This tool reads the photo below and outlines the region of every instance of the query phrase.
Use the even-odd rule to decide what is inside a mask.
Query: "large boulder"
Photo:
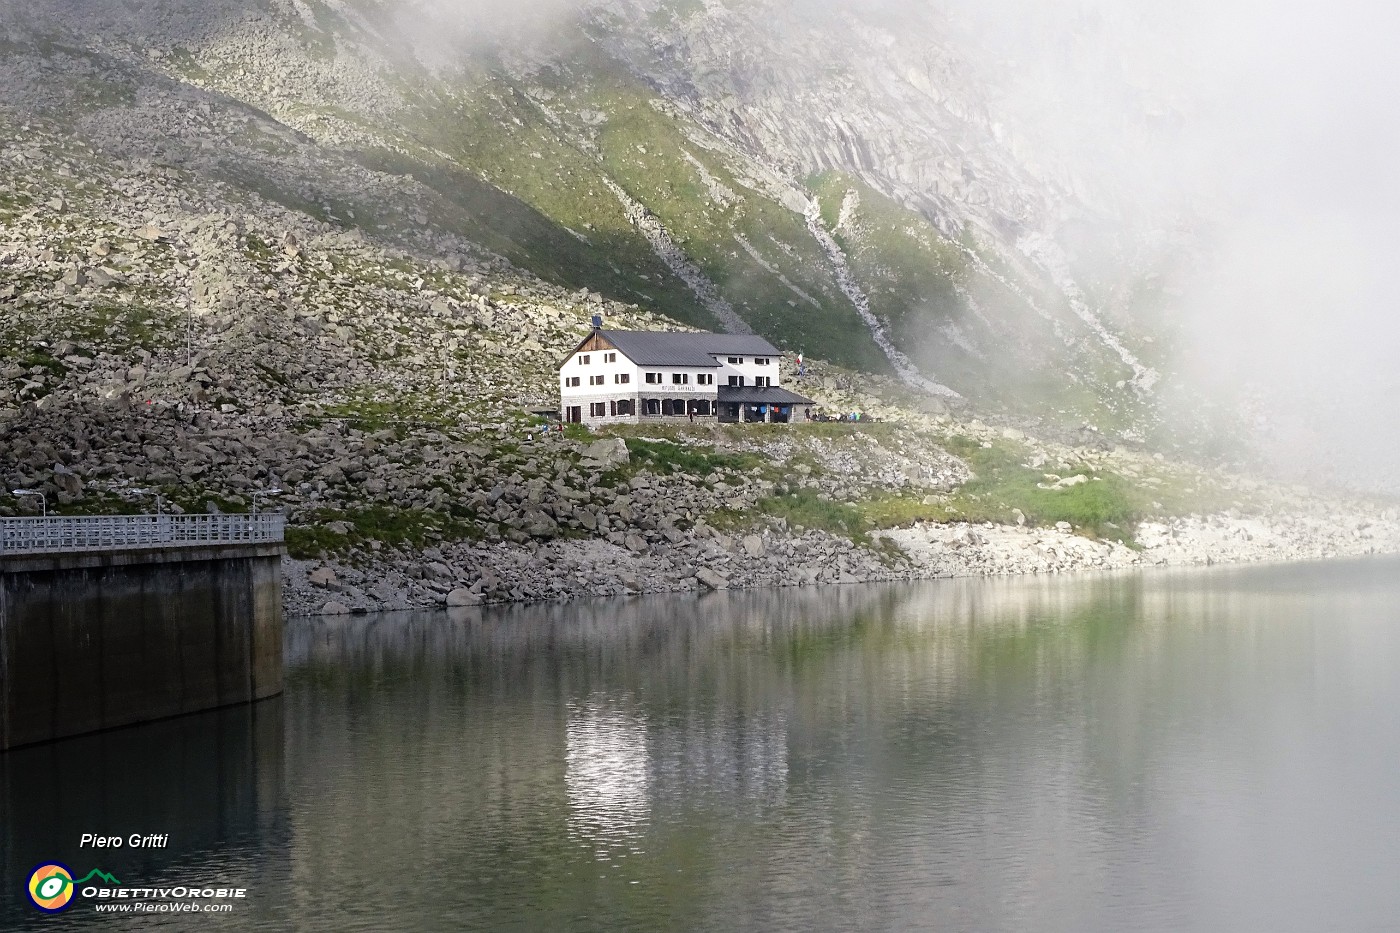
[[[630,456],[624,440],[620,438],[603,438],[594,442],[584,449],[582,457],[586,465],[598,469],[610,469],[630,462]]]
[[[446,605],[450,608],[470,606],[482,603],[484,597],[465,588],[456,588],[446,595]]]
[[[720,573],[707,567],[702,567],[696,572],[695,577],[700,583],[709,589],[714,590],[722,590],[729,588],[729,582],[727,577]]]
[[[336,585],[337,579],[335,572],[330,567],[319,567],[308,574],[308,581],[311,585],[323,588],[330,588]]]

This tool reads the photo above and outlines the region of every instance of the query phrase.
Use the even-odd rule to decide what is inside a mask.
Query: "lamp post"
[[[123,491],[123,495],[149,495],[154,494],[156,498],[157,511],[156,514],[158,518],[163,514],[163,494],[155,490],[147,488],[131,488]]]
[[[260,498],[264,497],[280,495],[283,491],[281,488],[276,487],[266,490],[257,490],[253,492],[253,514],[258,514]]]
[[[23,489],[16,489],[11,492],[17,497],[29,497],[38,496],[41,500],[42,513],[43,517],[47,518],[47,501],[46,496],[42,491]]]

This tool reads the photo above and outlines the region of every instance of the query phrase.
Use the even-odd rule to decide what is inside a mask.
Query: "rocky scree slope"
[[[418,229],[470,239],[555,284],[645,306],[696,327],[755,330],[792,349],[868,371],[907,371],[918,386],[932,384],[995,406],[1146,438],[1156,429],[1153,387],[1167,361],[1160,317],[1142,311],[1163,298],[1150,275],[1155,255],[1117,257],[1122,279],[1092,282],[1062,250],[1063,232],[1108,210],[1064,170],[1040,162],[993,104],[997,95],[968,38],[936,10],[906,31],[859,10],[797,22],[779,3],[584,3],[555,29],[462,44],[425,45],[424,32],[453,33],[397,4],[357,0],[162,0],[137,6],[100,0],[82,7],[46,1],[1,14],[13,111],[62,118],[104,148],[147,153],[339,225],[380,235]],[[366,177],[416,185],[416,198],[382,197]],[[172,96],[197,110],[169,110]]]
[[[572,66],[502,64],[449,94],[438,72],[385,74],[366,50],[372,30],[342,35],[350,7],[311,26],[291,4],[96,5],[81,24],[67,6],[4,11],[0,112],[0,476],[9,488],[44,490],[59,513],[151,510],[245,510],[272,487],[291,521],[288,605],[298,611],[369,609],[651,591],[1116,565],[1147,560],[1156,525],[1178,531],[1176,561],[1229,555],[1194,547],[1195,514],[1236,507],[1234,522],[1264,521],[1282,557],[1389,547],[1388,515],[1364,502],[1348,508],[1154,459],[1095,430],[968,413],[966,400],[915,391],[893,374],[826,261],[784,176],[705,136],[606,57]],[[556,405],[556,361],[601,311],[614,327],[716,326],[717,301],[788,348],[830,347],[832,356],[886,372],[866,374],[814,357],[799,388],[833,411],[860,410],[889,424],[775,429],[756,426],[540,436],[532,410]],[[822,196],[829,179],[804,190],[819,201],[819,221],[837,233],[914,223],[931,251],[950,249],[938,229],[855,182],[839,181],[840,201]],[[1330,534],[1280,516],[1312,509],[1346,517]],[[782,304],[731,288],[756,268]],[[566,110],[557,100],[581,92],[614,110]],[[880,269],[878,254],[849,250],[850,269]],[[659,139],[668,157],[660,169],[646,158]],[[986,521],[1016,529],[1013,550]],[[140,36],[158,13],[160,41]],[[0,504],[3,515],[33,503]]]

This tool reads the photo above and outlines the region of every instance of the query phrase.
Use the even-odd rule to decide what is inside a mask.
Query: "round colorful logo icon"
[[[74,885],[72,871],[66,866],[59,863],[47,863],[36,867],[30,876],[27,889],[28,895],[35,907],[44,912],[53,913],[61,912],[70,906],[74,895]]]

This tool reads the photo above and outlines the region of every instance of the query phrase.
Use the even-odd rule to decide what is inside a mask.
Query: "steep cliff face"
[[[1172,236],[1119,222],[1133,213],[1120,185],[1090,178],[1054,148],[997,79],[975,25],[954,8],[895,14],[883,4],[622,0],[548,6],[549,19],[478,31],[464,6],[347,0],[164,0],[136,5],[107,0],[76,6],[53,0],[0,11],[7,99],[0,106],[11,137],[31,123],[113,161],[151,160],[169,170],[167,185],[214,185],[230,205],[268,205],[320,224],[433,257],[503,257],[520,270],[697,326],[758,331],[790,349],[866,370],[892,373],[933,394],[1103,425],[1133,435],[1149,432],[1164,344],[1160,319],[1143,316],[1159,297],[1151,276]]]

